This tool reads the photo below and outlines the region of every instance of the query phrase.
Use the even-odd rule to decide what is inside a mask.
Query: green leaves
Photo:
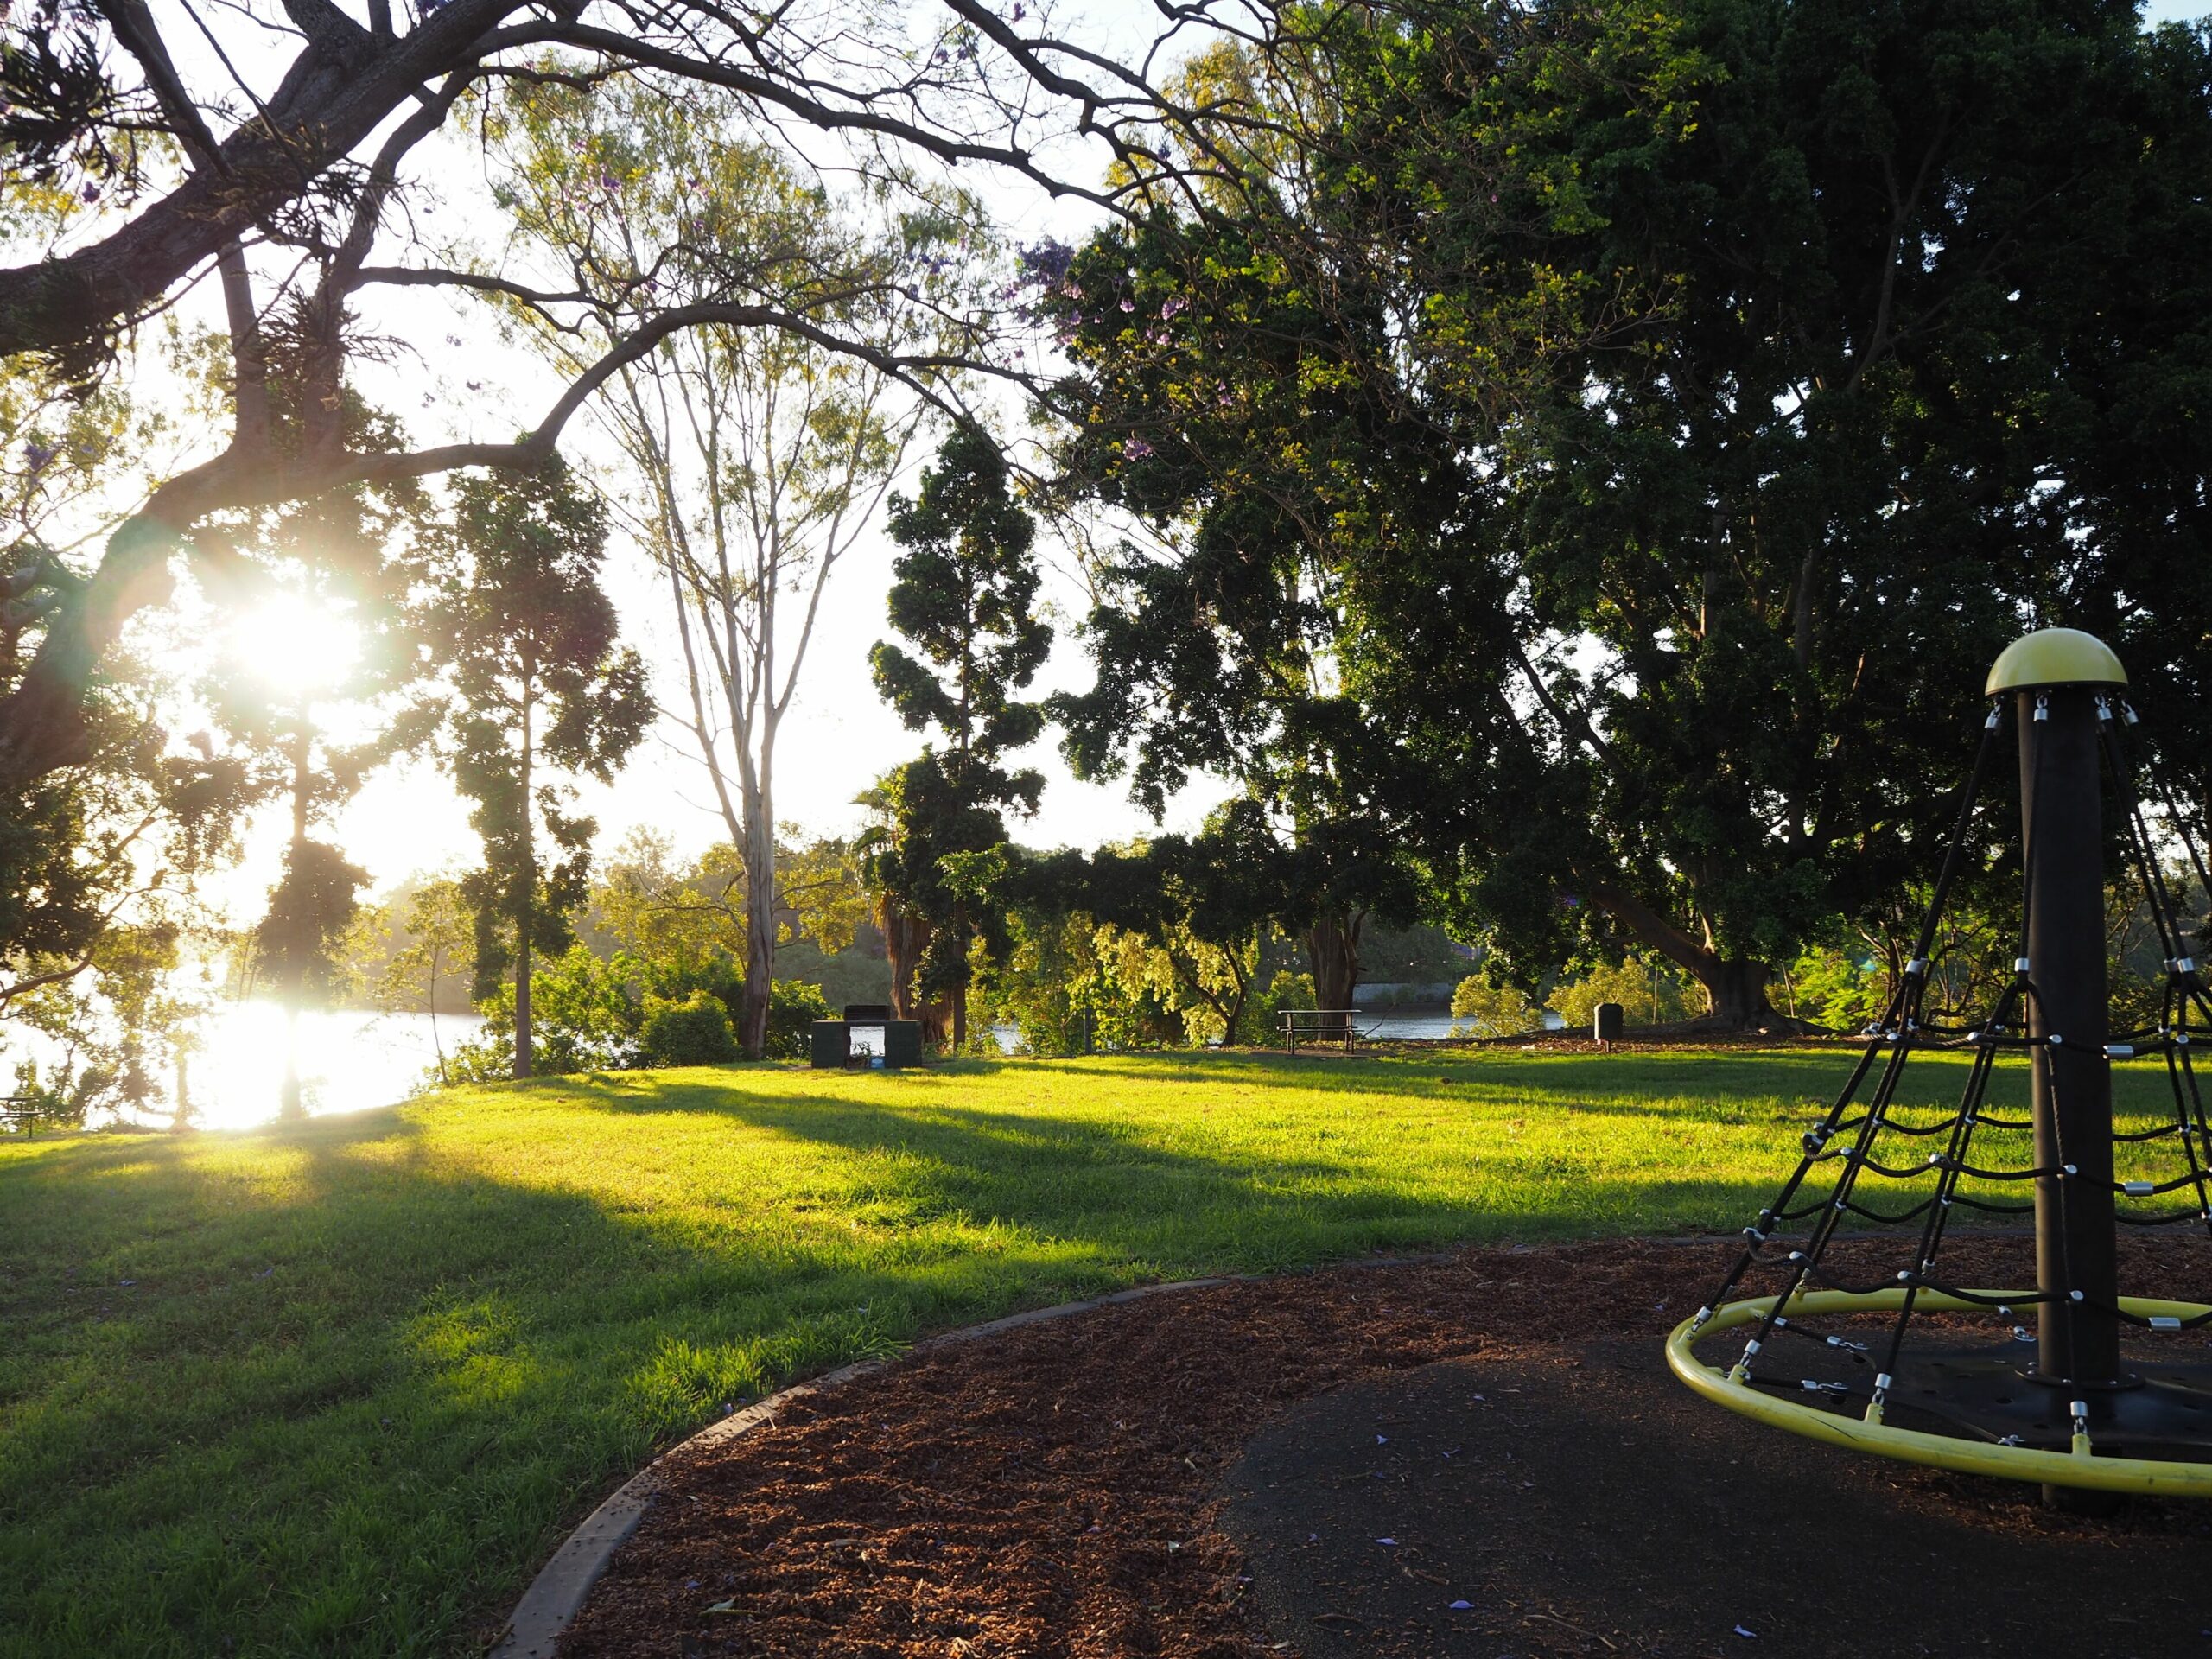
[[[488,997],[521,949],[557,952],[569,943],[568,917],[584,899],[594,823],[566,810],[575,793],[560,772],[581,772],[607,781],[642,739],[653,711],[645,669],[634,650],[620,645],[614,609],[598,582],[607,531],[605,507],[556,458],[530,474],[463,476],[455,485],[453,518],[435,537],[441,596],[437,653],[459,700],[448,731],[448,763],[461,790],[476,804],[470,817],[484,843],[485,864],[462,879],[462,893],[476,919],[476,995]],[[549,861],[539,849],[541,828],[556,856]]]
[[[1034,812],[1043,779],[1034,769],[1009,769],[1004,757],[1037,739],[1044,726],[1041,706],[1018,698],[1046,658],[1052,632],[1033,613],[1039,578],[1032,555],[1034,522],[1012,493],[1008,467],[995,441],[982,428],[963,423],[947,435],[914,500],[894,498],[887,531],[899,548],[887,605],[891,622],[916,648],[918,657],[883,641],[870,654],[876,686],[911,730],[935,730],[943,740],[888,779],[882,796],[892,825],[869,862],[871,884],[932,931],[918,965],[923,995],[965,990],[971,936],[1001,938],[1003,924],[989,895],[977,890],[975,858],[1005,842],[1004,811]]]

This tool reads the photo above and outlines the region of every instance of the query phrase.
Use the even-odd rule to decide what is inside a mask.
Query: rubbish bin
[[[1600,1043],[1621,1040],[1624,1033],[1624,1007],[1621,1003],[1607,1001],[1598,1005],[1593,1013],[1593,1038]]]

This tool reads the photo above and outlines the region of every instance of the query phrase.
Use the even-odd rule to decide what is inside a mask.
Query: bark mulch
[[[918,1353],[824,1395],[792,1402],[774,1421],[712,1452],[671,1456],[659,1496],[561,1646],[565,1659],[771,1654],[873,1659],[1475,1654],[1978,1652],[2010,1625],[1992,1617],[2017,1588],[2032,1607],[2065,1582],[2082,1539],[2099,1545],[2094,1594],[2132,1597],[2117,1618],[2153,1617],[2155,1642],[2114,1624],[2077,1653],[2212,1653],[2212,1613],[2176,1613],[2212,1561],[2206,1510],[2142,1503],[2105,1522],[2046,1515],[2028,1489],[1858,1460],[1730,1417],[1666,1378],[1658,1342],[1716,1281],[1733,1244],[1631,1242],[1471,1249],[1440,1263],[1364,1266],[1164,1295]],[[2123,1282],[2212,1300],[2212,1251],[2168,1238],[2130,1243]],[[2032,1274],[2026,1239],[1954,1237],[1945,1267],[1962,1282],[2007,1282]],[[1807,1572],[1833,1580],[1807,1618],[1774,1587]],[[1889,1541],[1872,1567],[1853,1553],[1854,1533]],[[1910,1572],[1951,1553],[1956,1571]]]

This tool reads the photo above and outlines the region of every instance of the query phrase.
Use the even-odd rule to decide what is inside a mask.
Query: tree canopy
[[[1325,625],[1331,707],[1377,741],[1335,749],[1401,823],[1439,905],[1534,971],[1579,949],[1640,943],[1690,969],[1727,1023],[1763,1020],[1770,970],[1831,916],[1867,912],[1923,865],[1973,738],[1980,667],[2025,625],[2073,622],[2113,639],[2174,734],[2202,731],[2206,350],[2202,269],[2183,253],[2205,230],[2207,41],[2181,28],[2144,35],[2124,5],[1857,5],[1695,0],[1652,13],[1497,5],[1425,14],[1423,28],[1364,12],[1300,59],[1246,54],[1207,67],[1313,133],[1294,147],[1249,150],[1244,207],[1103,230],[1053,295],[1090,415],[1072,448],[1074,477],[1154,524],[1158,545],[1109,572],[1120,588],[1093,623],[1102,687],[1071,709],[1077,741],[1134,748],[1141,791],[1243,752],[1287,786],[1306,706],[1281,695],[1281,664]]]

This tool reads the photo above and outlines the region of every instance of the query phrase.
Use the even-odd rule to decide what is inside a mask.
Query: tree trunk
[[[1726,957],[1700,943],[1632,894],[1599,881],[1586,885],[1584,896],[1621,924],[1640,942],[1675,963],[1697,981],[1707,998],[1707,1011],[1694,1024],[1715,1032],[1751,1032],[1783,1023],[1767,1001],[1766,988],[1774,976],[1770,963]]]
[[[512,1077],[518,1080],[526,1080],[533,1076],[534,1042],[532,1030],[531,972],[531,960],[526,919],[518,929],[515,975],[515,1046]]]
[[[1358,947],[1366,912],[1353,911],[1319,918],[1307,930],[1306,940],[1310,968],[1314,980],[1319,1010],[1344,1015],[1335,1021],[1322,1021],[1324,1036],[1341,1037],[1348,1027],[1351,1000],[1359,978]]]
[[[290,936],[286,942],[286,1059],[280,1095],[280,1117],[295,1120],[305,1116],[298,1064],[298,1016],[305,997],[305,920],[295,914],[285,922]],[[304,706],[296,715],[296,722],[290,744],[292,769],[292,833],[289,857],[290,871],[298,871],[306,842],[309,805],[311,738]],[[296,891],[292,904],[299,903]]]
[[[1726,959],[1709,952],[1704,971],[1694,965],[1690,969],[1707,996],[1707,1013],[1700,1022],[1719,1031],[1744,1032],[1763,1030],[1777,1021],[1767,996],[1767,988],[1773,976],[1770,965],[1757,961]]]
[[[764,780],[747,815],[743,853],[747,899],[746,974],[741,1002],[740,1043],[748,1060],[765,1058],[776,944],[775,852],[772,812]]]
[[[530,790],[533,742],[528,687],[530,677],[526,674],[522,714],[519,777],[523,855],[516,918],[517,944],[515,976],[515,1035],[512,1077],[525,1081],[533,1076],[534,1047],[531,1015],[531,926],[535,899],[534,824]]]
[[[927,921],[902,911],[887,895],[878,899],[877,925],[883,935],[891,972],[893,1007],[895,1018],[919,1021],[924,1046],[933,1049],[944,1044],[948,1035],[950,1011],[945,998],[926,1003],[914,993],[915,976],[931,935]]]
[[[441,1032],[438,1019],[438,962],[442,948],[433,944],[429,959],[429,1007],[437,1073],[441,1086],[449,1086],[450,1079],[442,1048]]]
[[[175,1109],[171,1127],[172,1132],[180,1133],[188,1130],[191,1126],[192,1109],[188,1090],[187,1054],[180,1049],[175,1057]]]
[[[299,1009],[296,993],[285,1008],[285,1067],[280,1088],[280,1117],[289,1120],[305,1116],[301,1081],[298,1070],[298,1023]]]
[[[951,1051],[956,1057],[964,1052],[967,1044],[969,969],[964,959],[961,965],[959,977],[950,994],[952,1022]],[[969,938],[969,927],[963,906],[957,906],[954,917],[955,937],[963,939]]]

